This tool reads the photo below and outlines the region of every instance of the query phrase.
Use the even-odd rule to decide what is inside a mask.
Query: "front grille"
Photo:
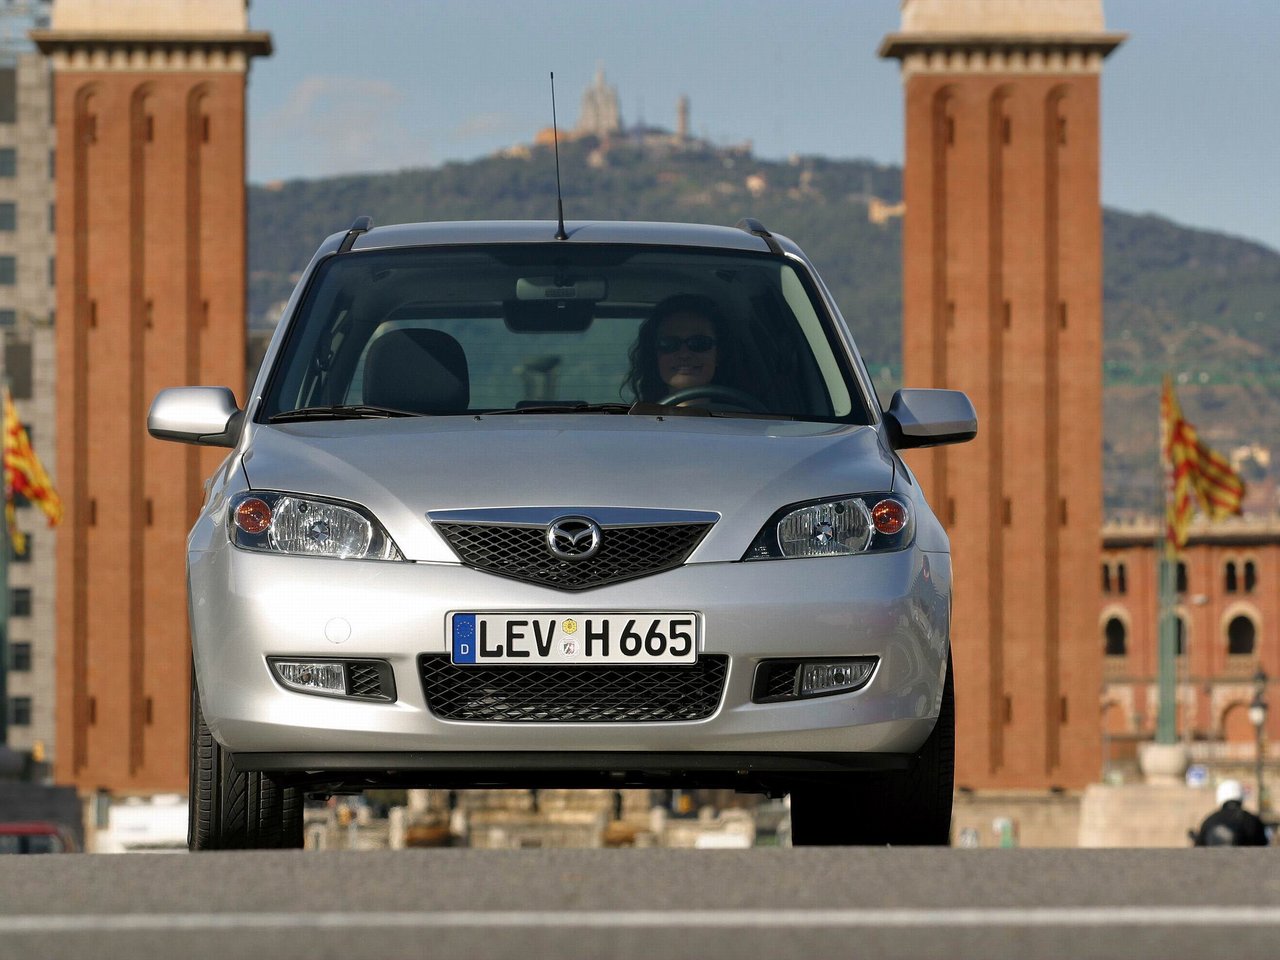
[[[581,590],[649,575],[680,566],[710,528],[710,523],[661,524],[638,526],[614,526],[603,528],[599,552],[588,560],[566,561],[552,556],[547,548],[545,527],[440,522],[435,525],[465,564],[502,576],[568,590]]]
[[[515,722],[663,722],[701,720],[712,715],[720,702],[728,667],[727,656],[702,656],[696,664],[675,666],[602,666],[482,667],[453,665],[447,655],[423,655],[418,660],[428,707],[435,716],[449,720]]]

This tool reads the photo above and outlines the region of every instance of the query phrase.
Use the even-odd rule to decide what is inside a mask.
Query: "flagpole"
[[[1174,608],[1176,593],[1176,553],[1163,531],[1156,540],[1158,584],[1158,702],[1156,743],[1171,745],[1177,743],[1176,722],[1176,656],[1177,622]]]
[[[1176,619],[1174,609],[1176,594],[1176,544],[1168,537],[1173,505],[1172,465],[1166,451],[1168,425],[1165,421],[1164,401],[1162,392],[1159,449],[1159,488],[1161,492],[1161,508],[1157,524],[1158,534],[1155,542],[1157,582],[1157,669],[1158,705],[1155,743],[1171,745],[1176,743]]]

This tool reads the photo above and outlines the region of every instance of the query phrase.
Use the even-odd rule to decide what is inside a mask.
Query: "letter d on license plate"
[[[533,666],[551,664],[695,664],[701,643],[699,614],[688,612],[669,613],[549,614],[495,614],[458,612],[448,615],[448,630],[452,662],[457,665],[503,664]]]

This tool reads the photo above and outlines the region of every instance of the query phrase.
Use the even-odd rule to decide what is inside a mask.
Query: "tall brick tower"
[[[1103,60],[1125,37],[1105,31],[1101,0],[902,0],[902,31],[884,38],[880,54],[900,60],[906,101],[904,264],[904,383],[966,390],[974,402],[982,424],[976,444],[925,452],[912,463],[950,532],[956,573],[953,632],[958,714],[956,783],[977,788],[1081,787],[1100,775],[1099,547],[1102,521],[1101,214],[1099,191],[1099,81]]]
[[[243,395],[245,340],[245,83],[250,56],[270,53],[270,35],[248,31],[246,0],[56,0],[51,29],[32,34],[55,70],[58,480],[67,511],[58,536],[57,657],[58,685],[56,776],[60,782],[115,791],[186,791],[189,670],[183,543],[202,498],[201,483],[225,453],[149,441],[144,420],[151,399],[160,388],[184,384],[228,385]]]

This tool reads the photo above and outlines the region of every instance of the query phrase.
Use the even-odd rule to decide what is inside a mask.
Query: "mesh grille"
[[[710,528],[710,523],[610,527],[603,530],[599,552],[588,560],[564,561],[551,555],[546,545],[544,528],[485,524],[437,523],[437,528],[465,564],[499,575],[568,590],[579,590],[657,573],[680,565]]]
[[[788,664],[774,667],[768,674],[764,685],[763,696],[768,698],[779,697],[791,697],[795,691],[796,674],[799,668],[798,664]]]
[[[347,667],[349,683],[348,696],[370,698],[382,698],[386,696],[382,688],[380,672],[376,666],[372,664],[348,662]]]
[[[624,666],[472,667],[451,665],[448,655],[423,655],[419,661],[427,703],[434,716],[452,720],[518,722],[651,722],[699,720],[710,716],[719,704],[727,671],[727,656],[705,656],[692,666]]]

